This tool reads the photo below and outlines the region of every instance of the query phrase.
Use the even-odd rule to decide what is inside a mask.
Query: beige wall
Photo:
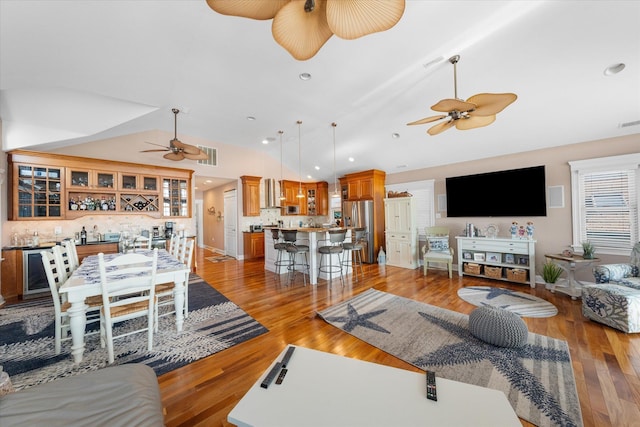
[[[218,251],[222,253],[224,249],[224,192],[229,190],[238,189],[238,197],[241,201],[241,189],[236,181],[207,191],[203,193],[204,214],[203,219],[203,244],[208,247]],[[218,222],[217,215],[209,215],[207,211],[209,207],[215,207],[216,211],[222,211],[223,219]],[[242,242],[239,235],[238,249],[240,255],[242,252]],[[243,212],[240,204],[239,211],[239,215]]]
[[[640,152],[640,134],[628,136],[569,145],[565,146],[454,164],[386,175],[386,184],[393,184],[430,179],[435,179],[435,205],[437,210],[437,195],[445,193],[445,178],[455,176],[541,165],[545,165],[547,187],[560,185],[564,186],[564,208],[547,208],[547,217],[481,218],[446,218],[446,212],[440,212],[442,218],[436,218],[436,225],[449,227],[452,236],[462,234],[466,223],[469,222],[482,229],[489,224],[496,224],[499,228],[499,237],[509,237],[509,227],[512,221],[517,221],[520,225],[532,220],[535,227],[534,237],[536,241],[536,266],[539,267],[544,261],[544,253],[556,253],[568,248],[572,241],[571,185],[568,161],[635,153]],[[629,257],[618,257],[600,254],[601,262],[626,261]],[[579,276],[587,280],[594,281],[590,271]],[[516,204],[519,197],[526,197],[526,194],[509,195]],[[455,248],[455,239],[451,239]]]

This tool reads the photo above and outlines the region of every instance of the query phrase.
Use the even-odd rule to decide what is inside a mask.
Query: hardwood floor
[[[301,277],[292,287],[281,284],[274,274],[264,270],[263,260],[213,263],[203,258],[213,255],[207,250],[196,249],[197,273],[204,279],[268,328],[268,333],[158,377],[168,426],[208,426],[229,425],[225,417],[288,343],[418,372],[420,370],[341,331],[315,316],[316,312],[370,288],[374,288],[448,309],[469,314],[475,307],[457,297],[457,289],[466,285],[492,285],[516,289],[545,299],[556,305],[560,314],[550,318],[524,318],[530,331],[565,340],[569,343],[578,392],[585,426],[640,426],[640,335],[623,333],[584,318],[581,313],[581,302],[559,293],[554,295],[539,285],[535,290],[528,286],[467,277],[449,279],[446,272],[430,270],[428,278],[422,275],[422,271],[375,265],[365,266],[365,279],[356,282],[348,275],[344,288],[336,279],[330,288],[324,280],[317,286],[303,286]]]

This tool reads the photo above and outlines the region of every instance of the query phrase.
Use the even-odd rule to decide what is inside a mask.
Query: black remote
[[[286,368],[282,368],[278,377],[275,383],[279,385],[280,384],[282,383],[285,376],[288,371]]]
[[[281,369],[281,363],[277,362],[273,367],[266,376],[261,384],[261,387],[266,389],[271,383]]]
[[[431,371],[426,371],[426,382],[427,398],[434,401],[437,401],[436,385],[436,381],[435,372]]]
[[[295,347],[291,346],[289,346],[281,362],[282,367],[285,368],[291,357],[291,356],[295,349]]]

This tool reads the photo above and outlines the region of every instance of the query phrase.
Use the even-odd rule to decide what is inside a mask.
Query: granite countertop
[[[37,246],[30,245],[28,246],[6,246],[2,247],[2,250],[15,250],[44,249],[52,247],[62,242],[44,242]],[[89,241],[85,245],[77,244],[77,246],[85,246],[101,244],[108,244],[113,243],[117,244],[117,241]]]

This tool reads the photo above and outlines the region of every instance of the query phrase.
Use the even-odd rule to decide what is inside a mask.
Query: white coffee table
[[[288,371],[281,385],[274,382],[266,389],[259,386],[271,368],[264,373],[228,415],[228,421],[238,426],[323,426],[440,426],[485,426],[518,427],[522,425],[503,392],[440,378],[436,378],[438,402],[426,399],[425,374],[418,373],[358,360],[297,346],[287,366]],[[271,366],[282,359],[285,349]]]

